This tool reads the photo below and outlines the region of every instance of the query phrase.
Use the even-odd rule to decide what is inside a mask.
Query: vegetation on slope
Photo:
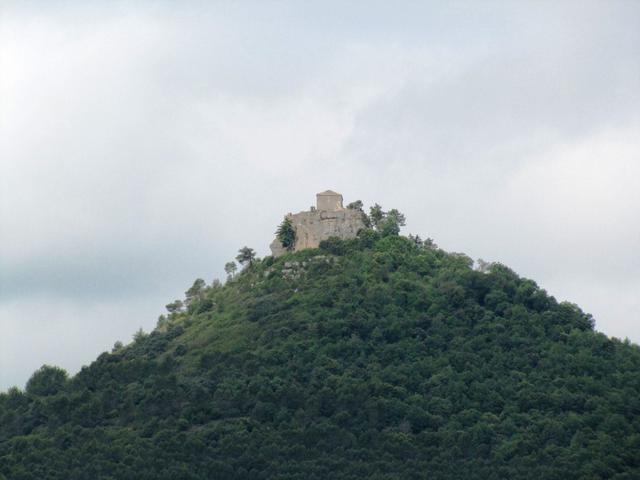
[[[41,479],[363,479],[635,479],[640,477],[640,348],[594,332],[592,318],[574,305],[558,302],[535,284],[498,263],[474,270],[472,261],[464,255],[447,253],[414,237],[407,239],[388,226],[379,231],[367,230],[349,242],[333,239],[314,249],[262,260],[246,260],[246,267],[224,285],[196,282],[183,302],[167,306],[171,312],[151,334],[137,333],[134,343],[104,354],[70,380],[62,370],[47,366],[35,373],[24,392],[14,389],[0,396],[0,478],[14,480]]]

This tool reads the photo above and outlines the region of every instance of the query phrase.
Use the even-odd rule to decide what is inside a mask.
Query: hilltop
[[[12,480],[43,479],[407,479],[640,479],[640,347],[595,333],[592,317],[573,304],[558,302],[537,285],[498,263],[473,268],[474,261],[462,254],[449,253],[416,237],[403,237],[389,227],[363,230],[353,239],[327,239],[318,247],[249,262],[224,284],[196,281],[183,302],[170,304],[170,312],[149,335],[140,332],[129,346],[118,345],[72,378],[56,367],[44,367],[33,375],[24,392],[14,389],[0,396],[0,478]]]

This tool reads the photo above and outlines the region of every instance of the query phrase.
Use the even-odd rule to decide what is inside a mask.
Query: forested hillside
[[[246,267],[223,284],[196,282],[183,302],[169,305],[170,313],[151,334],[138,333],[133,343],[105,353],[71,379],[60,368],[44,367],[34,374],[24,391],[15,389],[0,395],[0,478],[10,480],[59,480],[359,479],[603,479],[632,480],[640,478],[640,347],[595,333],[591,317],[572,304],[558,302],[535,284],[498,263],[474,269],[468,256],[444,252],[430,242],[366,229],[353,241],[329,240],[316,249],[248,262]]]

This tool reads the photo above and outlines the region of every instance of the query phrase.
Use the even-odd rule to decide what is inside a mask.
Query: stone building
[[[319,246],[320,241],[333,237],[338,237],[343,239],[354,238],[361,229],[365,227],[361,211],[344,208],[342,195],[330,190],[316,194],[316,206],[307,211],[300,212],[295,214],[290,213],[285,216],[291,220],[296,233],[296,242],[293,250],[297,251],[308,248],[315,248]],[[276,237],[270,246],[273,255],[277,257],[287,252],[280,242]]]

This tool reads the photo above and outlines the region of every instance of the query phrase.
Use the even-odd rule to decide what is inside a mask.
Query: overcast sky
[[[119,339],[127,343],[138,328],[152,329],[167,303],[182,296],[195,278],[223,278],[222,268],[245,243],[264,255],[283,214],[307,209],[322,189],[341,191],[347,202],[357,199],[404,211],[408,220],[405,232],[433,238],[443,249],[506,264],[559,299],[573,301],[595,316],[598,331],[640,343],[640,1],[574,2],[138,2],[0,2],[0,390],[23,384],[42,363],[60,365],[74,373]]]

